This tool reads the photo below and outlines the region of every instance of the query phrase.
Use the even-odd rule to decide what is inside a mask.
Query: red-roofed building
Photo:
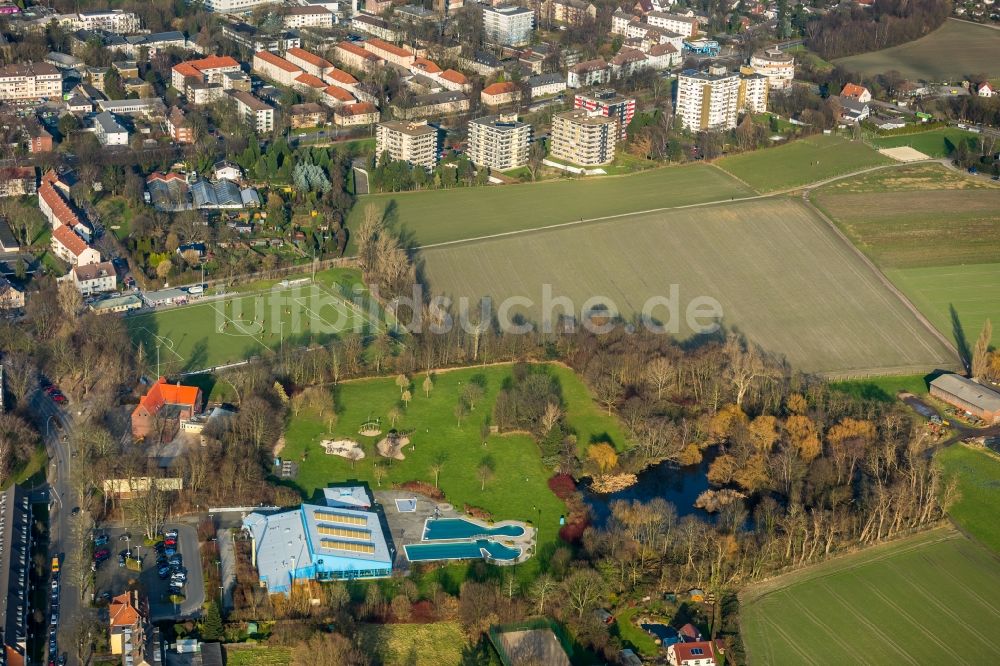
[[[351,89],[358,84],[358,80],[352,75],[337,68],[334,68],[325,73],[323,78],[329,83]]]
[[[872,101],[872,96],[869,90],[865,87],[852,83],[848,83],[844,85],[839,97],[851,99],[861,103],[866,103]]]
[[[91,234],[91,227],[84,223],[66,199],[70,187],[61,181],[56,173],[51,170],[43,174],[38,191],[38,204],[40,210],[54,229],[62,224],[72,230],[84,239],[89,239]]]
[[[989,82],[983,82],[978,86],[977,93],[978,97],[985,97],[989,98],[994,96],[995,92]]]
[[[138,440],[143,439],[153,432],[157,432],[161,441],[172,439],[181,421],[187,420],[201,412],[202,392],[198,387],[167,383],[165,377],[161,377],[140,400],[131,417],[133,437]]]
[[[48,152],[53,151],[53,136],[43,127],[39,127],[30,132],[29,152],[33,154]]]
[[[240,63],[230,56],[211,56],[205,58],[179,63],[172,68],[171,75],[171,86],[187,95],[187,87],[193,83],[204,84],[223,84],[224,74],[230,72],[240,72]]]
[[[122,656],[122,663],[138,665],[155,661],[152,655],[147,655],[147,633],[148,607],[140,598],[138,590],[130,590],[112,598],[109,607],[109,644],[112,654]]]
[[[347,41],[344,41],[337,44],[334,50],[335,59],[348,67],[360,71],[372,71],[384,62],[382,58],[374,53]]]
[[[100,253],[89,245],[69,228],[60,223],[52,232],[50,247],[56,256],[74,266],[80,266],[99,263],[101,259]]]
[[[495,107],[516,102],[520,100],[521,96],[521,92],[517,84],[510,82],[495,83],[483,89],[481,93],[481,101],[485,106]]]
[[[422,57],[416,57],[410,67],[410,71],[415,74],[434,75],[439,74],[443,71],[437,64],[430,60]]]
[[[415,55],[407,49],[399,47],[377,38],[371,38],[364,42],[364,49],[387,61],[398,65],[402,67],[408,68],[415,62]]]
[[[371,125],[379,121],[379,113],[375,105],[367,102],[361,102],[359,103],[349,104],[342,106],[334,111],[334,121],[335,125],[343,127],[350,126]]]
[[[254,54],[252,67],[253,71],[268,79],[285,86],[292,86],[295,80],[303,71],[292,63],[279,56],[268,51],[260,51]]]
[[[337,107],[347,104],[351,104],[357,101],[355,97],[347,90],[338,86],[329,86],[323,90],[321,101],[331,107]]]
[[[294,86],[300,89],[307,91],[319,92],[327,87],[327,83],[321,79],[311,74],[303,72],[303,73],[296,77],[294,82]]]
[[[667,659],[671,666],[716,666],[715,651],[712,643],[705,641],[697,642],[680,642],[667,647]]]
[[[334,69],[334,65],[322,57],[300,48],[295,47],[285,50],[285,59],[292,64],[298,67],[304,71],[317,77],[323,78],[328,71]]]
[[[442,72],[437,77],[438,82],[446,89],[455,91],[468,92],[471,90],[471,85],[467,77],[463,74],[453,69],[447,69]]]

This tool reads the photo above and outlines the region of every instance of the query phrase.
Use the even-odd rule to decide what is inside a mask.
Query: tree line
[[[948,0],[876,0],[872,6],[860,6],[853,3],[842,4],[820,17],[805,24],[806,45],[827,60],[879,50],[918,39],[940,27],[951,13],[952,3]]]

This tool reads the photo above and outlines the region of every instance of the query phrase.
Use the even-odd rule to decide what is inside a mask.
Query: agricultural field
[[[904,375],[902,376],[888,376],[831,382],[830,387],[837,391],[848,394],[856,398],[888,403],[895,402],[897,394],[904,391],[917,395],[923,395],[929,393],[929,381],[926,375]]]
[[[681,339],[692,334],[684,313],[696,297],[711,297],[721,305],[723,327],[740,331],[773,353],[783,354],[793,366],[806,371],[853,375],[876,371],[913,374],[937,365],[951,367],[955,362],[948,350],[890,293],[851,248],[797,198],[778,198],[636,215],[579,228],[550,230],[423,251],[424,274],[434,293],[475,299],[491,296],[495,313],[502,300],[513,295],[532,299],[530,307],[515,306],[511,311],[538,322],[542,314],[543,285],[550,285],[552,295],[571,298],[579,318],[584,307],[613,304],[626,318],[642,311],[652,297],[670,298],[672,286],[677,290],[677,312],[673,317],[664,306],[651,312]]]
[[[393,377],[344,382],[333,393],[336,417],[307,410],[292,417],[285,434],[286,444],[280,455],[300,464],[295,484],[306,498],[335,479],[356,479],[369,482],[373,489],[407,481],[435,482],[431,466],[437,462],[443,464],[438,482],[448,501],[461,510],[464,502],[488,510],[496,520],[513,519],[539,521],[542,549],[555,544],[559,518],[567,508],[546,486],[551,473],[542,463],[538,447],[527,434],[490,434],[484,446],[480,428],[491,412],[502,383],[511,376],[512,365],[457,369],[433,375],[433,389],[425,395],[422,374],[411,378],[412,401],[405,406]],[[582,382],[572,371],[560,366],[545,366],[545,371],[559,379],[567,421],[584,447],[593,441],[607,441],[619,448],[625,447],[625,437],[617,420],[601,411]],[[389,461],[376,457],[375,444],[380,437],[369,437],[358,434],[361,424],[379,418],[385,431],[392,427],[411,432],[411,445],[404,447],[405,460]],[[344,458],[326,454],[319,443],[326,439],[351,439],[361,444],[366,457],[354,464]],[[459,423],[454,411],[464,386],[478,378],[485,384],[483,397]],[[484,460],[493,470],[484,487],[478,471]],[[375,475],[374,460],[385,475],[380,481]],[[534,557],[522,567],[529,570],[538,566]],[[393,424],[393,410],[399,410],[397,420]]]
[[[458,622],[439,622],[428,624],[387,624],[383,625],[363,624],[359,627],[362,649],[370,656],[376,656],[376,663],[392,666],[458,666],[463,663],[467,663],[463,659],[467,651],[471,653],[471,648]]]
[[[910,147],[932,158],[946,158],[963,139],[967,141],[970,148],[978,147],[978,135],[958,128],[946,127],[918,133],[883,137],[873,136],[871,140],[874,147],[878,149],[900,147],[905,146]]]
[[[974,340],[986,317],[1000,312],[1000,296],[995,287],[1000,281],[1000,220],[995,213],[1000,207],[1000,188],[987,179],[971,177],[936,164],[906,165],[822,186],[813,195],[813,202],[836,222],[853,243],[872,259],[943,335],[955,341],[954,309],[966,338]]]
[[[939,29],[920,39],[887,49],[838,59],[833,62],[847,70],[874,76],[890,70],[898,70],[905,78],[930,82],[950,82],[959,81],[973,75],[983,73],[991,77],[1000,76],[1000,32],[985,26],[949,19]]]
[[[771,192],[785,190],[817,182],[869,167],[892,163],[891,159],[883,156],[862,142],[835,135],[824,135],[820,134],[797,140],[776,147],[723,157],[714,163],[718,166],[760,192]]]
[[[424,246],[598,218],[642,211],[750,196],[753,192],[726,174],[708,165],[694,165],[654,169],[627,176],[567,179],[501,187],[482,187],[371,195],[359,198],[350,215],[349,224],[356,230],[367,206],[373,205],[414,244]]]
[[[861,662],[873,664],[992,663],[1000,652],[1000,569],[993,554],[951,529],[941,528],[839,558],[771,580],[744,593],[741,614],[742,633],[751,664],[844,664]]]
[[[162,310],[142,312],[125,317],[125,324],[147,367],[156,368],[158,352],[161,374],[198,370],[244,360],[279,348],[282,344],[299,346],[326,342],[340,335],[355,333],[367,334],[382,329],[381,318],[366,305],[357,308],[355,300],[363,301],[364,291],[359,291],[356,298],[352,289],[361,282],[356,270],[333,269],[316,274],[316,284],[280,285],[280,281],[269,280],[270,288],[261,283],[255,293],[233,289],[233,295],[218,297],[208,295],[190,304]]]
[[[959,526],[996,553],[1000,554],[1000,526],[996,519],[997,509],[1000,505],[1000,456],[993,452],[959,444],[940,450],[934,458],[942,468],[945,479],[957,478],[959,498],[949,509],[949,515]]]

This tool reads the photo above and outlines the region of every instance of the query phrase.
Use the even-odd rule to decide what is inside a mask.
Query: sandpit
[[[877,152],[900,162],[911,162],[930,159],[927,155],[909,146],[899,146],[901,147],[885,148],[881,149]]]
[[[337,455],[352,460],[359,460],[364,458],[365,454],[359,443],[352,440],[322,440],[321,445],[324,449],[326,454],[331,455]]]
[[[410,440],[408,436],[390,436],[382,439],[376,445],[376,449],[379,455],[383,457],[399,460],[404,460],[405,456],[402,452],[403,447],[409,444]]]

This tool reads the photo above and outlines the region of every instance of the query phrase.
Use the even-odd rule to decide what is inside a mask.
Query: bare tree
[[[986,319],[978,339],[974,347],[972,357],[972,376],[975,378],[985,378],[988,373],[990,365],[989,347],[992,339],[992,327],[990,319]]]

